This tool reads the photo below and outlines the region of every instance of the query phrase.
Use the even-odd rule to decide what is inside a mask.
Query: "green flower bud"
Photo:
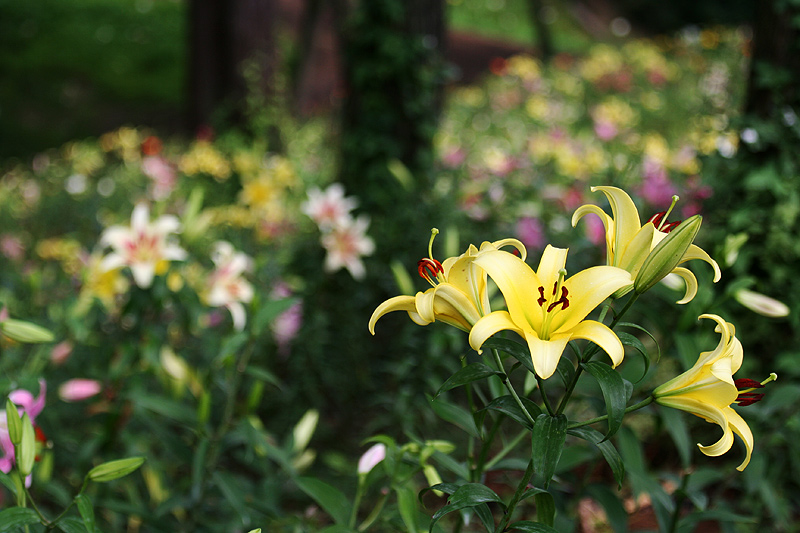
[[[673,270],[677,267],[699,231],[702,220],[701,215],[695,215],[684,221],[676,228],[671,231],[650,253],[645,260],[634,281],[634,289],[637,294],[642,294],[651,288]]]
[[[137,470],[143,463],[145,459],[142,457],[132,457],[103,463],[91,469],[87,475],[87,478],[96,482],[108,482],[125,476]]]
[[[13,445],[20,445],[22,438],[22,423],[17,406],[9,399],[7,399],[6,405],[7,422],[9,437]]]
[[[17,455],[16,460],[19,471],[24,477],[31,474],[36,454],[35,432],[29,416],[25,413],[21,421],[21,442],[16,448]]]

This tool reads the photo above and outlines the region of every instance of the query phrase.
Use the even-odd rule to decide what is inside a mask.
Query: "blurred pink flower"
[[[71,355],[73,349],[73,345],[68,341],[62,341],[54,346],[51,351],[51,360],[54,364],[59,365],[65,362],[67,358]]]
[[[290,342],[294,339],[302,324],[303,314],[303,308],[302,301],[298,300],[274,319],[270,326],[274,338],[278,348],[278,354],[284,357],[289,355]],[[271,295],[273,299],[284,299],[292,296],[292,292],[288,286],[284,282],[279,282],[273,290]]]
[[[302,212],[308,216],[324,231],[346,223],[350,220],[350,212],[358,205],[355,198],[344,196],[344,187],[339,183],[333,183],[324,192],[315,187],[308,190],[308,200],[301,205]]]
[[[11,261],[18,262],[24,258],[25,249],[20,238],[17,236],[9,234],[3,234],[0,238],[0,252]]]
[[[99,381],[88,379],[76,378],[63,383],[59,388],[58,394],[61,399],[68,402],[79,401],[89,398],[98,394],[102,390],[102,386]]]
[[[150,288],[154,276],[162,270],[166,270],[167,262],[186,259],[187,253],[169,238],[169,234],[179,232],[180,224],[176,217],[169,215],[162,216],[151,223],[149,219],[149,207],[141,203],[135,206],[132,213],[130,227],[120,226],[112,226],[106,229],[100,237],[101,246],[110,246],[113,250],[101,261],[101,270],[106,271],[127,266],[131,269],[135,283],[142,288]]]
[[[605,243],[605,236],[606,232],[603,223],[599,217],[595,216],[590,216],[583,218],[586,222],[585,227],[586,235],[589,241],[596,246]]]
[[[366,233],[369,223],[369,218],[361,216],[356,219],[350,219],[335,227],[327,233],[323,234],[321,241],[327,252],[325,263],[325,271],[333,272],[345,267],[356,280],[363,279],[366,273],[361,257],[372,254],[375,248],[374,242]]]
[[[10,393],[8,397],[18,408],[20,416],[26,413],[35,427],[35,418],[39,415],[45,406],[46,384],[45,380],[39,379],[40,391],[38,396],[34,398],[32,394],[28,391],[23,389],[18,389]],[[0,457],[0,470],[4,473],[9,473],[14,465],[15,457],[14,446],[9,436],[7,420],[7,414],[5,410],[0,410],[0,449],[3,453],[3,457]],[[26,481],[26,486],[30,486],[30,475]]]
[[[597,136],[603,141],[609,141],[616,137],[619,132],[616,126],[612,123],[605,121],[594,121],[594,130]]]
[[[543,248],[546,243],[543,225],[538,218],[526,216],[518,219],[516,226],[516,233],[517,237],[527,248],[538,249]]]
[[[156,201],[160,201],[165,199],[170,195],[176,184],[176,173],[175,169],[165,158],[155,155],[146,156],[142,159],[141,168],[143,173],[152,180],[151,189],[151,197]]]
[[[359,460],[357,470],[359,475],[366,475],[376,466],[385,459],[386,453],[386,446],[380,442],[371,447],[363,454]]]
[[[643,163],[643,181],[639,191],[641,195],[649,204],[659,207],[665,207],[671,204],[673,195],[677,194],[677,189],[669,179],[666,170],[662,164],[651,158],[646,157]]]
[[[466,153],[463,149],[459,148],[451,148],[442,155],[441,160],[444,165],[449,168],[456,168],[462,165],[466,158]]]

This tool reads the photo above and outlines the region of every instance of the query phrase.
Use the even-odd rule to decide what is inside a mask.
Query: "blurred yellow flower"
[[[230,177],[232,170],[230,164],[223,154],[214,147],[212,143],[202,140],[198,140],[192,146],[189,151],[182,156],[179,162],[179,169],[185,174],[190,176],[203,173],[210,175],[218,181],[224,181]]]

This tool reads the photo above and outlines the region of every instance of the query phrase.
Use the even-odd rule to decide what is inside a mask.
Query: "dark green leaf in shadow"
[[[441,393],[463,385],[464,385],[495,375],[502,376],[503,374],[490,368],[486,365],[480,362],[474,362],[462,368],[450,377],[439,389],[434,397],[435,399]]]
[[[582,364],[584,369],[595,378],[600,386],[605,401],[608,417],[608,431],[605,436],[606,439],[615,434],[620,428],[625,412],[627,400],[627,395],[625,383],[622,377],[609,365],[596,361],[590,361]]]
[[[552,416],[545,414],[541,414],[536,418],[535,425],[532,431],[532,458],[535,472],[540,484],[546,489],[554,473],[565,444],[567,423],[567,418],[563,415]]]

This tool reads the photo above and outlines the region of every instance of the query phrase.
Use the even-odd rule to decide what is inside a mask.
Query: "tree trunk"
[[[190,0],[188,12],[189,40],[189,65],[187,122],[189,127],[194,130],[204,125],[233,123],[241,125],[245,117],[244,100],[249,91],[255,91],[263,96],[267,94],[276,59],[274,44],[273,25],[275,9],[273,0]],[[249,77],[245,77],[245,66]]]

